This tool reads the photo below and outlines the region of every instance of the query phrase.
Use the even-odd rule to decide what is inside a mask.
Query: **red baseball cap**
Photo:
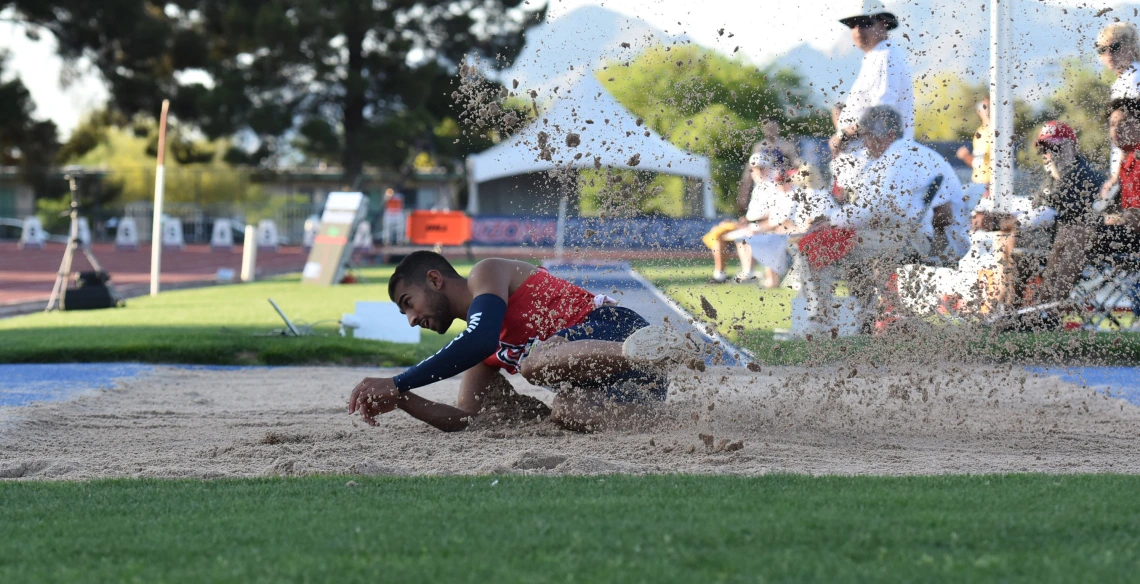
[[[1046,144],[1052,146],[1056,146],[1066,142],[1072,142],[1075,146],[1078,141],[1075,131],[1069,126],[1062,122],[1053,120],[1046,123],[1042,128],[1034,144]]]

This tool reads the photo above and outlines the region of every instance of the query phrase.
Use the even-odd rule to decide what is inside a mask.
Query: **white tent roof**
[[[479,183],[505,177],[564,168],[593,168],[597,162],[603,167],[628,168],[699,178],[710,184],[710,166],[708,158],[679,149],[643,124],[638,124],[635,116],[621,105],[597,81],[592,73],[588,72],[575,85],[561,91],[560,95],[536,121],[498,145],[467,158],[468,182]],[[539,133],[545,133],[550,160],[543,159]],[[569,134],[577,134],[581,142],[576,146],[567,145]],[[629,164],[635,155],[640,159],[638,164]]]

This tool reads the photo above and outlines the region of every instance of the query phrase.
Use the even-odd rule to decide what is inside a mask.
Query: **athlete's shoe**
[[[721,271],[714,271],[713,276],[709,279],[709,283],[723,283],[727,281],[727,276],[725,272]]]
[[[679,366],[695,365],[698,360],[703,365],[701,344],[687,335],[662,326],[649,326],[637,330],[624,341],[622,348],[623,356],[640,365],[669,369]]]
[[[735,275],[733,279],[734,283],[746,283],[755,282],[758,278],[754,273],[750,272],[742,272]]]

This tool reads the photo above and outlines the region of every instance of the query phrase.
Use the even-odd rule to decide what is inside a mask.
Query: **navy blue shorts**
[[[622,342],[634,332],[649,325],[648,321],[634,311],[624,307],[608,305],[597,308],[590,313],[584,321],[560,331],[554,334],[570,341],[591,340]],[[667,380],[658,374],[642,371],[634,370],[595,380],[588,384],[579,383],[578,387],[589,389],[602,389],[608,398],[619,403],[631,403],[664,401],[667,393]]]

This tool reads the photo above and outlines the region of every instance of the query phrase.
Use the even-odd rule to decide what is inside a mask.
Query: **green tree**
[[[758,68],[698,46],[678,44],[648,49],[628,64],[612,63],[598,75],[601,82],[623,105],[676,146],[713,158],[714,186],[719,208],[726,211],[734,207],[740,173],[754,143],[761,138],[763,121],[773,119],[781,122],[785,134],[826,136],[831,130],[830,120],[816,113],[802,77],[790,69]],[[678,207],[659,199],[662,193],[681,193],[680,178],[663,178],[652,187],[661,188],[650,200],[659,209]]]
[[[981,120],[976,112],[976,104],[989,96],[989,82],[982,81],[971,83],[950,72],[925,75],[915,81],[916,109],[916,139],[930,141],[947,141],[972,140]],[[1032,131],[1037,123],[1039,115],[1024,99],[1014,99],[1014,136],[1023,136]]]
[[[55,35],[60,56],[71,64],[85,57],[98,69],[110,92],[112,109],[130,116],[140,112],[152,116],[157,114],[162,100],[178,94],[179,86],[174,73],[204,66],[208,56],[200,36],[183,16],[196,4],[193,0],[0,0],[0,6],[11,19],[25,23],[29,34],[35,35],[45,30]]]
[[[278,0],[199,0],[193,8],[201,17],[200,31],[210,58],[204,67],[214,79],[214,87],[188,87],[179,111],[199,121],[208,136],[217,137],[232,133],[234,129],[247,129],[258,136],[261,147],[254,157],[264,160],[292,144],[313,159],[340,162],[348,183],[361,172],[365,162],[387,167],[409,166],[417,153],[424,150],[445,158],[462,152],[463,140],[448,134],[453,77],[457,66],[472,54],[484,56],[500,67],[514,57],[523,43],[525,29],[542,17],[545,9],[534,10],[519,0],[400,0],[381,3],[370,0]]]
[[[152,199],[155,170],[152,151],[153,121],[139,121],[130,128],[116,122],[105,112],[96,112],[82,121],[61,151],[67,158],[61,157],[61,163],[108,169],[108,173],[93,196],[99,198],[94,203],[145,201]],[[184,161],[173,155],[166,161],[166,201],[173,203],[194,203],[202,205],[212,205],[234,203],[259,203],[261,190],[248,179],[247,172],[233,167],[221,159],[227,145],[224,140],[203,143],[195,142],[198,155]],[[205,152],[213,152],[207,160]]]
[[[37,196],[42,196],[52,190],[49,169],[55,159],[59,146],[56,127],[53,122],[37,120],[34,116],[35,105],[28,90],[18,77],[5,81],[0,81],[0,165],[19,167],[22,178],[32,186]],[[4,78],[8,55],[0,51],[0,79]]]
[[[201,130],[209,140],[242,134],[257,136],[255,152],[230,149],[226,161],[270,165],[297,151],[315,161],[337,161],[344,167],[346,183],[354,180],[365,163],[388,167],[409,164],[421,150],[439,159],[448,159],[484,144],[449,131],[457,128],[449,96],[456,66],[474,53],[503,66],[518,53],[527,27],[540,20],[546,8],[533,8],[522,0],[327,0],[167,0],[0,0],[0,6],[30,25],[55,34],[61,56],[73,62],[82,57],[90,58],[109,86],[112,111],[132,120],[137,113],[154,117],[163,98],[171,98],[173,118]],[[189,81],[178,73],[199,70],[208,74],[209,82]],[[212,154],[184,148],[189,158],[213,160]]]
[[[1110,145],[1107,126],[1107,106],[1109,102],[1109,91],[1112,81],[1109,73],[1082,65],[1078,60],[1072,59],[1063,63],[1061,82],[1059,90],[1046,99],[1044,106],[1035,118],[1032,131],[1027,132],[1025,145],[1018,162],[1030,168],[1039,168],[1042,162],[1033,147],[1033,143],[1043,123],[1050,120],[1059,120],[1073,127],[1077,134],[1079,151],[1094,165],[1106,169],[1109,161]]]

